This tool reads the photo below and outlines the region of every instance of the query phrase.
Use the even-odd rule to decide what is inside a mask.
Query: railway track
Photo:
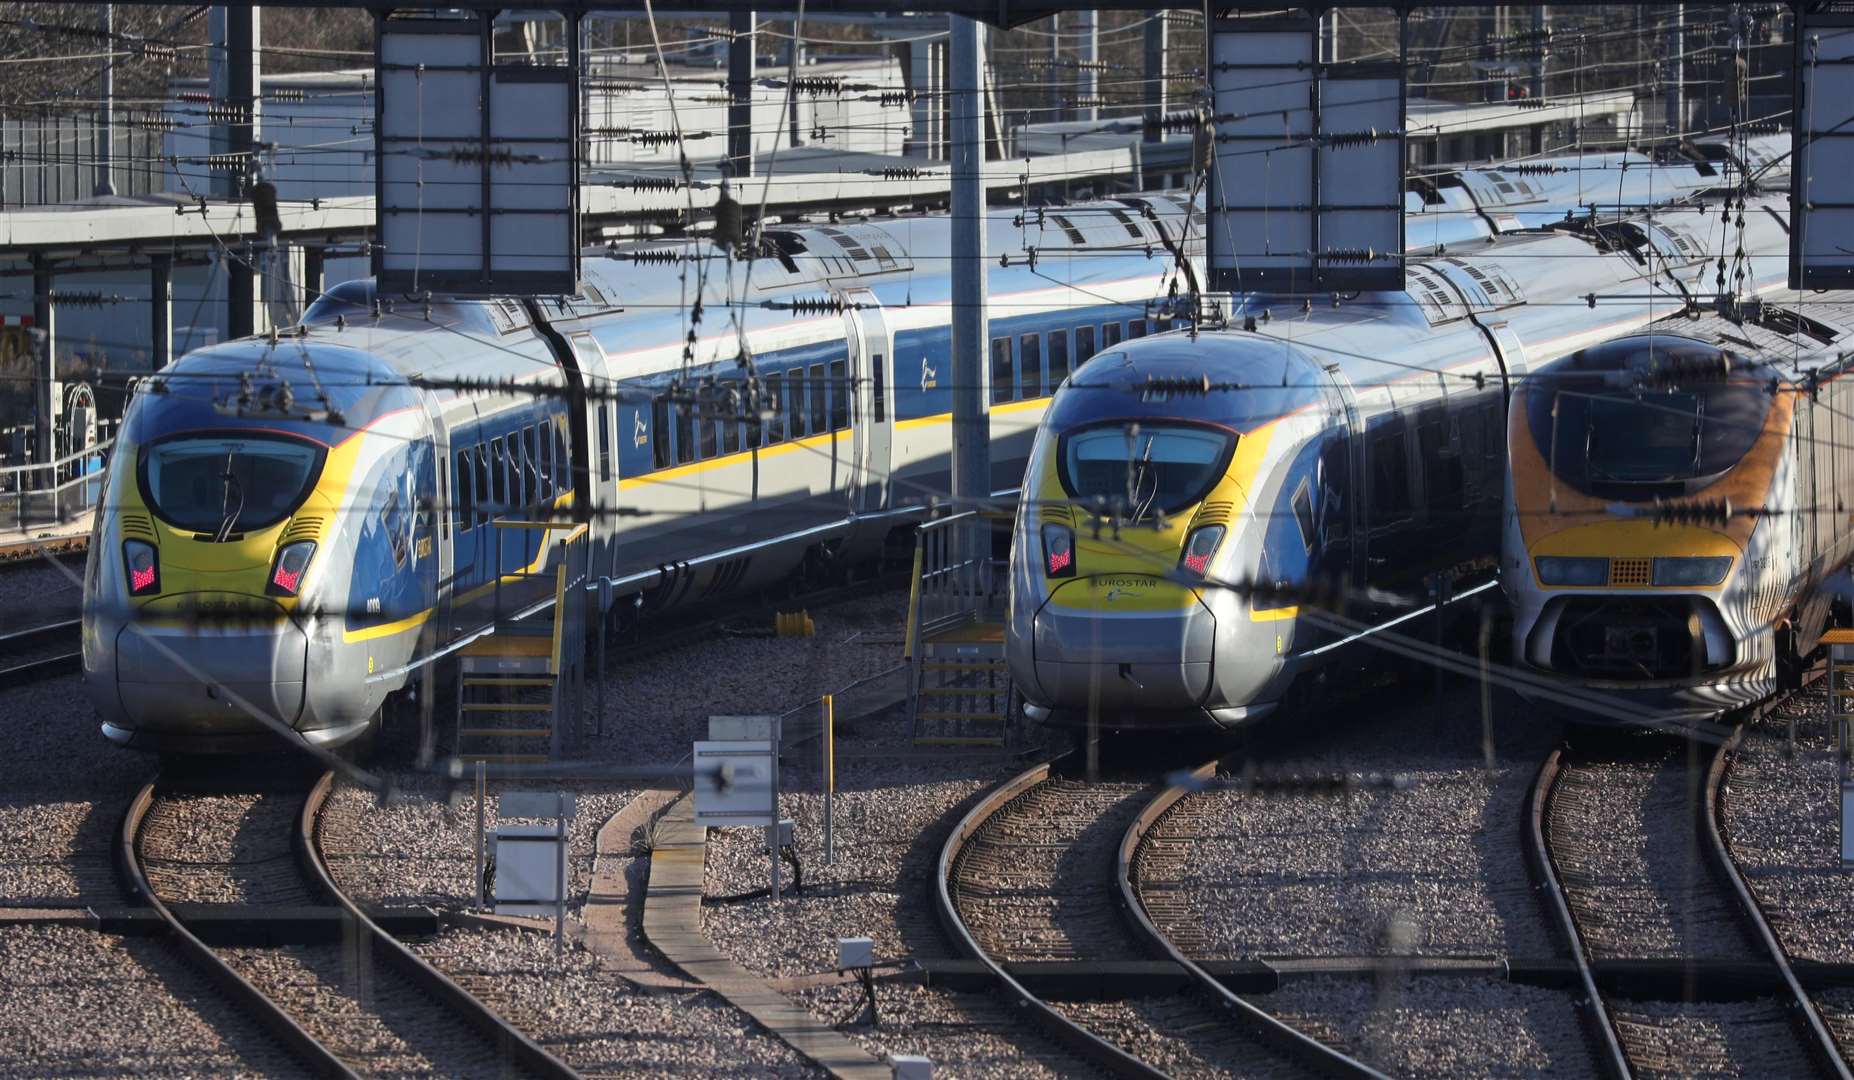
[[[1378,1076],[1373,1070],[1285,1025],[1232,993],[1177,951],[1142,912],[1127,875],[1133,857],[1150,827],[1170,805],[1159,785],[1138,777],[1087,781],[1062,774],[1067,757],[1032,767],[990,792],[960,822],[942,849],[938,865],[937,908],[943,927],[963,953],[985,965],[998,985],[1048,1035],[1076,1055],[1116,1076],[1150,1077],[1201,1074]],[[1047,1001],[1030,992],[1010,971],[1016,965],[1054,962],[1103,965],[1154,958],[1171,956],[1190,976],[1183,992],[1107,1001]]]
[[[317,821],[332,787],[332,772],[309,784],[268,784],[228,790],[221,784],[163,775],[143,786],[129,805],[117,837],[116,866],[126,892],[160,914],[174,948],[210,980],[231,1005],[247,1014],[309,1070],[320,1076],[486,1076],[572,1077],[573,1071],[384,930],[336,886],[318,854]]]
[[[1525,818],[1528,858],[1550,916],[1578,967],[1579,1001],[1600,1069],[1610,1077],[1690,1075],[1736,1069],[1755,1075],[1850,1077],[1849,1068],[1732,860],[1719,826],[1719,793],[1738,734],[1718,746],[1637,738],[1622,747],[1592,753],[1562,746],[1547,757],[1534,781]]]
[[[0,634],[0,690],[81,670],[80,620],[73,618]]]

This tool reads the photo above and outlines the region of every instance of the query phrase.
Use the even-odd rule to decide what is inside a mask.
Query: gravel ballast
[[[1480,744],[1478,695],[1469,689],[1451,691],[1445,700],[1448,729],[1439,739],[1428,700],[1376,708],[1359,720],[1359,709],[1261,760],[1261,777],[1373,773],[1402,775],[1408,787],[1281,793],[1226,791],[1188,797],[1174,811],[1189,838],[1177,860],[1165,859],[1160,881],[1144,877],[1145,859],[1136,870],[1143,891],[1167,893],[1177,906],[1152,913],[1162,929],[1192,957],[1217,959],[1375,955],[1391,944],[1422,956],[1554,956],[1562,950],[1548,932],[1518,843],[1525,791],[1558,735],[1558,726],[1509,696],[1495,696],[1494,767],[1487,769]]]
[[[1723,822],[1730,851],[1784,947],[1793,958],[1829,962],[1854,962],[1854,893],[1839,858],[1839,789],[1833,737],[1826,718],[1827,694],[1825,680],[1795,695],[1774,715],[1759,721],[1748,731],[1726,776],[1721,796]],[[1798,722],[1797,754],[1787,759],[1784,739],[1790,717]]]
[[[0,927],[0,1075],[22,1078],[120,1075],[125,1076],[190,1077],[202,1076],[287,1077],[303,1075],[296,1061],[235,1011],[163,943],[153,938],[115,937],[74,927]]]
[[[1418,976],[1377,980],[1316,977],[1290,979],[1275,993],[1253,996],[1248,1000],[1305,1032],[1345,1050],[1356,1059],[1396,1076],[1499,1077],[1583,1077],[1596,1075],[1576,1007],[1566,993],[1496,981],[1445,976]]]

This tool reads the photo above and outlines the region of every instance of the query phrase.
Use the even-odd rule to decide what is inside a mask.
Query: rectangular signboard
[[[1854,14],[1843,12],[1813,12],[1804,4],[1797,8],[1800,25],[1796,33],[1793,154],[1791,188],[1792,221],[1790,287],[1800,289],[1847,289],[1854,283],[1854,181]]]
[[[1300,292],[1403,288],[1403,79],[1401,62],[1325,64],[1318,59],[1318,23],[1309,17],[1214,20],[1209,46],[1215,140],[1207,218],[1210,287],[1215,290]]]
[[[777,823],[775,772],[777,765],[776,743],[768,740],[704,740],[693,743],[695,824],[699,826],[732,827],[741,826],[771,826]]]
[[[378,238],[372,265],[382,293],[441,293],[475,295],[571,295],[578,291],[578,96],[576,65],[495,64],[489,20],[473,18],[389,18],[379,20],[377,39],[376,158]]]

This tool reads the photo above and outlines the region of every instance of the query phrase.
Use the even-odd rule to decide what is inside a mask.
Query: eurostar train
[[[1331,304],[1252,298],[1242,330],[1160,335],[1102,350],[1055,395],[1032,447],[1013,538],[1007,653],[1030,715],[1060,724],[1092,717],[1109,727],[1236,725],[1267,716],[1292,692],[1310,692],[1345,654],[1334,627],[1290,603],[1250,597],[1227,582],[1296,587],[1317,583],[1419,595],[1428,574],[1489,568],[1500,553],[1507,395],[1533,371],[1631,333],[1713,295],[1713,258],[1741,244],[1714,204],[1572,231],[1506,237],[1472,255],[1411,260],[1407,292],[1363,295]],[[1784,203],[1754,203],[1744,215],[1745,288],[1750,296],[1780,285],[1787,270]]]
[[[201,349],[139,385],[118,434],[87,564],[83,647],[87,685],[112,741],[176,752],[231,750],[264,743],[267,718],[324,747],[363,736],[416,670],[472,630],[485,596],[510,569],[546,565],[550,546],[532,533],[493,525],[573,508],[589,512],[592,567],[614,609],[653,611],[867,558],[947,483],[950,421],[947,219],[933,216],[768,230],[757,256],[731,265],[702,240],[633,244],[586,262],[580,295],[547,301],[388,298],[359,281],[332,288],[290,332]],[[1177,253],[1198,261],[1193,210],[1176,197],[1154,195],[990,217],[990,362],[994,480],[1001,491],[1018,485],[1030,440],[1053,389],[1093,354],[1171,327]],[[1434,224],[1415,242],[1466,251],[1516,223],[1496,213],[1501,198],[1552,208],[1540,190],[1484,184],[1473,173],[1412,197]],[[1672,195],[1682,184],[1691,164],[1668,164],[1662,189]]]
[[[1846,615],[1845,570],[1854,546],[1854,391],[1845,347],[1854,339],[1854,303],[1785,292],[1728,314],[1664,318],[1642,333],[1584,349],[1535,372],[1517,388],[1507,435],[1510,456],[1502,578],[1514,612],[1513,650],[1527,665],[1626,706],[1647,722],[1678,723],[1707,719],[1765,698],[1803,667],[1837,608]]]

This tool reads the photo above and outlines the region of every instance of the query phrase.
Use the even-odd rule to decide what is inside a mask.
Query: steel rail
[[[1634,1073],[1620,1043],[1617,1030],[1595,982],[1590,959],[1550,855],[1545,822],[1550,793],[1562,770],[1564,748],[1558,747],[1548,755],[1534,779],[1527,796],[1528,812],[1524,818],[1526,856],[1537,889],[1544,897],[1549,914],[1570,950],[1582,995],[1580,1002],[1600,1073],[1614,1080],[1630,1080]]]
[[[1121,902],[1128,917],[1150,950],[1170,959],[1187,973],[1196,987],[1211,1000],[1222,1004],[1241,1025],[1260,1041],[1276,1049],[1298,1063],[1326,1076],[1390,1080],[1384,1073],[1312,1037],[1235,994],[1185,953],[1150,919],[1133,880],[1138,849],[1150,831],[1164,815],[1191,792],[1185,783],[1179,783],[1166,788],[1150,800],[1128,827],[1119,845],[1117,875]],[[1200,782],[1212,778],[1225,759],[1219,758],[1191,770],[1189,780]]]
[[[318,818],[332,791],[335,773],[325,771],[309,792],[297,820],[294,843],[301,872],[331,900],[340,906],[366,939],[373,955],[384,959],[431,998],[495,1044],[500,1059],[534,1075],[551,1078],[577,1078],[579,1074],[467,990],[382,929],[335,882],[324,861],[316,835]]]
[[[12,650],[30,648],[47,640],[69,638],[75,642],[81,635],[81,619],[72,619],[0,634],[0,688],[7,688],[81,670],[82,656],[81,649],[9,664],[3,655]]]
[[[159,776],[145,784],[131,800],[119,827],[115,847],[116,868],[123,887],[132,899],[154,910],[167,925],[169,936],[182,956],[201,973],[236,1007],[242,1010],[317,1076],[357,1080],[358,1075],[326,1046],[312,1036],[284,1010],[183,925],[170,908],[159,898],[149,881],[141,861],[138,841],[143,822],[155,801]]]
[[[950,883],[957,859],[967,841],[993,816],[1015,798],[1048,780],[1053,760],[1030,767],[992,790],[959,821],[941,850],[938,861],[935,895],[937,913],[943,929],[965,955],[980,962],[1040,1029],[1065,1048],[1094,1065],[1118,1077],[1163,1078],[1168,1075],[1070,1019],[1025,988],[979,945],[961,916],[951,894]]]
[[[1814,1003],[1797,978],[1789,958],[1729,852],[1720,824],[1719,794],[1730,757],[1741,741],[1746,727],[1742,724],[1726,743],[1716,748],[1709,766],[1702,799],[1697,808],[1712,868],[1729,886],[1739,912],[1773,962],[1790,997],[1785,1005],[1807,1048],[1825,1075],[1843,1080],[1854,1080],[1835,1040],[1826,1027]]]

